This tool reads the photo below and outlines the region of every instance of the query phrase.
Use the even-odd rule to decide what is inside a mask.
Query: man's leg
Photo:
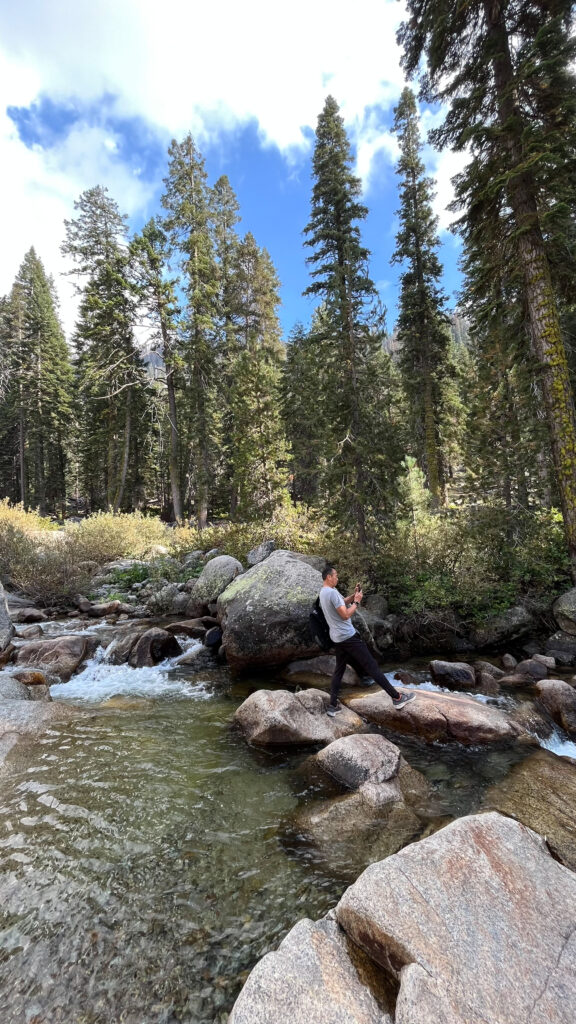
[[[336,646],[343,648],[343,657],[355,662],[366,674],[371,676],[392,698],[397,698],[401,695],[389,682],[373,657],[364,641],[357,635]],[[340,676],[340,682],[342,677],[344,668]]]
[[[331,680],[330,703],[331,707],[336,707],[337,703],[338,695],[342,679],[347,663],[347,656],[344,650],[344,643],[335,643],[336,666]]]

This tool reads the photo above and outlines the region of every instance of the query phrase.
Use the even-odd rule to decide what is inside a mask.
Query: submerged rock
[[[65,704],[54,702],[47,703],[30,700],[9,700],[0,702],[0,764],[9,752],[19,741],[34,740],[52,727],[55,722],[66,722],[78,717],[82,712]]]
[[[380,735],[350,735],[336,740],[308,760],[308,771],[320,770],[352,791],[338,797],[313,802],[304,806],[294,814],[287,831],[288,839],[291,833],[314,848],[333,873],[347,877],[354,876],[369,862],[395,853],[418,835],[423,827],[417,811],[424,809],[429,799],[430,787],[426,779],[408,765],[395,745]]]
[[[268,690],[260,689],[250,695],[236,711],[233,719],[241,729],[248,742],[257,746],[286,746],[330,743],[336,738],[362,730],[364,726],[358,715],[347,709],[332,719],[325,713],[330,699],[327,694],[316,689],[309,689],[295,694],[282,690]]]
[[[428,742],[457,742],[467,745],[503,743],[513,741],[523,732],[521,726],[509,718],[500,710],[465,696],[424,691],[418,691],[415,700],[402,709],[395,709],[390,697],[382,691],[367,696],[346,698],[346,705],[363,717],[394,732],[419,737]]]

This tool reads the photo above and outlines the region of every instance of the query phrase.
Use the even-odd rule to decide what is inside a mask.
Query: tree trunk
[[[524,118],[517,104],[508,34],[502,4],[493,0],[484,0],[484,9],[489,35],[493,38],[495,55],[492,59],[499,115],[510,154],[512,172],[508,185],[508,195],[517,228],[517,243],[524,274],[525,288],[533,350],[540,365],[543,391],[555,468],[573,577],[576,583],[576,421],[566,353],[562,337],[548,260],[542,234],[536,184],[531,169],[516,170],[523,164],[522,133]]]
[[[125,428],[124,435],[124,445],[122,462],[119,482],[114,503],[113,512],[118,512],[121,507],[123,501],[128,469],[131,438],[131,400],[132,388],[127,388]]]

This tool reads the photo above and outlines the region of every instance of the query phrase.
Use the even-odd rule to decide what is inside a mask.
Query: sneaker
[[[343,706],[339,704],[335,706],[329,704],[326,712],[328,716],[333,717],[338,714],[343,712]]]
[[[408,703],[415,699],[416,694],[412,693],[401,693],[398,698],[392,698],[392,702],[395,708],[400,709],[404,707]]]

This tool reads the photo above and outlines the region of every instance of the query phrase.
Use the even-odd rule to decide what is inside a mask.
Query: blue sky
[[[396,143],[390,131],[394,108],[404,83],[394,36],[403,8],[396,0],[358,0],[349,31],[350,6],[338,0],[294,1],[289,13],[260,0],[246,0],[242,6],[226,0],[211,11],[193,0],[164,0],[161,18],[152,0],[95,0],[92,4],[62,0],[51,6],[38,0],[23,0],[16,10],[0,9],[0,160],[7,173],[1,201],[4,243],[0,261],[0,295],[8,291],[26,250],[33,244],[57,283],[67,333],[74,327],[75,301],[59,250],[64,218],[72,215],[74,199],[88,186],[105,184],[136,230],[158,210],[169,140],[191,130],[205,159],[210,182],[226,172],[239,199],[242,219],[238,230],[249,231],[270,251],[282,284],[280,314],[286,335],[297,320],[308,323],[314,304],[301,296],[308,282],[302,233],[309,216],[313,130],[326,95],[331,92],[339,103],[355,153],[370,215],[363,227],[363,240],[372,253],[371,272],[389,312],[388,327],[393,328],[399,270],[390,266],[396,228],[394,213],[397,206]],[[447,230],[451,178],[463,161],[452,153],[437,154],[426,148],[423,155],[429,171],[437,180],[445,285],[451,307],[458,284],[458,243]],[[439,115],[421,110],[423,135]]]

